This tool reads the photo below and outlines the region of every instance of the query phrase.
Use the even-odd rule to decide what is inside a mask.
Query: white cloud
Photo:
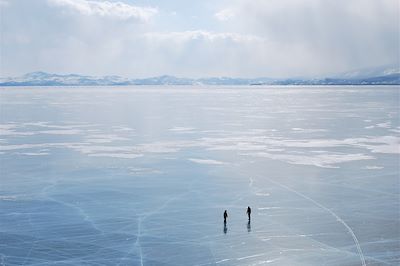
[[[282,71],[292,72],[290,62],[301,63],[295,67],[300,75],[313,75],[313,73],[331,73],[372,66],[391,64],[399,64],[399,9],[399,2],[395,0],[384,0],[380,1],[368,0],[337,0],[333,1],[307,0],[254,0],[250,1],[239,0],[232,3],[216,14],[223,20],[228,18],[230,14],[235,14],[233,19],[224,25],[227,29],[261,36],[276,44],[267,54],[277,69],[283,66]],[[288,52],[289,56],[285,56],[283,51]]]
[[[133,78],[154,76],[166,74],[180,76],[201,77],[208,76],[269,77],[324,76],[370,66],[399,64],[399,0],[325,0],[267,0],[236,0],[223,3],[211,0],[197,1],[151,1],[153,7],[137,5],[135,1],[121,0],[40,0],[34,1],[12,0],[2,14],[2,33],[0,55],[3,76],[14,76],[37,70],[56,73],[78,73],[94,75],[105,75],[114,74]]]
[[[224,9],[220,11],[215,14],[215,16],[218,20],[222,21],[226,21],[231,19],[235,16],[235,12],[231,9]]]
[[[0,7],[5,7],[9,5],[9,2],[5,0],[0,0]]]
[[[147,21],[159,11],[155,8],[149,7],[142,7],[131,5],[121,2],[98,1],[88,0],[49,0],[49,2],[53,4],[58,6],[67,7],[81,14],[90,16],[94,15],[99,16],[116,18],[124,20],[129,19],[135,19],[141,21]]]
[[[148,60],[139,68],[137,64],[132,64],[131,69],[135,68],[139,74],[144,70],[152,68],[156,75],[168,74],[193,77],[216,76],[252,76],[265,75],[266,71],[271,65],[265,56],[264,47],[267,51],[270,44],[266,43],[264,39],[252,34],[241,34],[233,32],[216,32],[204,30],[191,30],[189,31],[155,32],[149,32],[144,34],[144,39],[138,38],[134,41],[134,45],[139,46],[140,54],[133,51],[140,61],[140,57],[144,57]],[[259,69],[254,69],[254,64],[258,65]],[[147,74],[141,74],[142,77]]]
[[[213,41],[229,40],[235,42],[246,42],[259,41],[263,41],[264,39],[255,35],[244,34],[232,33],[228,32],[218,33],[209,31],[201,30],[196,30],[192,31],[168,32],[151,32],[144,35],[151,40],[163,40],[176,41],[183,42],[193,40],[215,42]]]

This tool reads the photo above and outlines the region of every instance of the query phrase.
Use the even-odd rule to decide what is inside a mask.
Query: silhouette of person
[[[228,216],[227,211],[228,210],[225,210],[223,215],[224,219],[224,223],[226,223],[226,220]]]
[[[248,205],[247,211],[246,212],[248,216],[248,220],[250,221],[251,215],[251,209]]]

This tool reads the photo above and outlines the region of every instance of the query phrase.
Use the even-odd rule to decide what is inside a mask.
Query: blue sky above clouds
[[[319,76],[361,68],[390,64],[399,65],[399,0],[393,0],[218,0],[187,1],[183,0],[129,0],[111,1],[89,0],[0,0],[1,16],[0,60],[1,76],[13,76],[39,70],[58,73],[77,73],[93,75],[119,75],[129,77],[145,77],[166,74],[191,77],[220,76],[251,77],[265,76],[270,77]]]

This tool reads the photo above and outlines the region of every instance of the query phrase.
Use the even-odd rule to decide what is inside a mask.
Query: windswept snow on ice
[[[398,88],[385,87],[346,88],[338,87],[292,87],[190,88],[184,86],[163,88],[18,88],[0,90],[2,105],[0,122],[0,265],[108,264],[113,265],[298,265],[392,265],[400,261],[399,252],[399,134]],[[245,211],[248,205],[253,209],[250,224]],[[223,210],[229,213],[227,224],[223,224]]]
[[[188,160],[199,164],[203,164],[216,165],[220,165],[225,164],[224,162],[215,160],[207,159],[203,159],[189,158]]]
[[[222,131],[204,131],[205,137],[195,138],[188,140],[159,140],[152,142],[131,143],[137,135],[127,126],[113,127],[111,133],[107,132],[98,125],[53,125],[49,122],[33,122],[31,123],[16,123],[0,125],[4,136],[19,136],[20,140],[41,134],[50,134],[71,136],[75,135],[79,138],[72,142],[49,142],[27,143],[12,144],[5,142],[0,147],[1,152],[17,151],[21,154],[30,155],[44,155],[51,154],[51,149],[70,149],[90,156],[119,158],[124,159],[134,159],[151,154],[168,153],[176,153],[184,150],[196,148],[208,151],[223,152],[234,152],[240,156],[251,157],[257,157],[285,162],[292,164],[298,164],[330,168],[338,167],[342,163],[361,160],[370,160],[375,159],[377,153],[400,154],[400,137],[391,135],[377,136],[364,136],[340,139],[336,138],[294,138],[278,134],[272,130],[255,129]],[[173,127],[171,131],[177,134],[183,132],[192,132],[193,128],[179,127]],[[210,158],[208,162],[195,159],[197,163],[219,164],[217,158]],[[331,151],[336,148],[345,148],[352,149],[345,153]],[[62,129],[42,130],[43,127],[50,128],[64,128]],[[40,152],[39,149],[47,149],[46,153]],[[320,133],[322,130],[308,132]]]

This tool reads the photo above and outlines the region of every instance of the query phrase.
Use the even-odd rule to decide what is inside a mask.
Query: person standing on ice
[[[224,219],[224,223],[226,223],[226,220],[228,216],[227,211],[228,210],[225,210],[223,215]]]
[[[248,205],[247,211],[246,212],[248,216],[248,220],[250,221],[251,215],[251,209]]]

